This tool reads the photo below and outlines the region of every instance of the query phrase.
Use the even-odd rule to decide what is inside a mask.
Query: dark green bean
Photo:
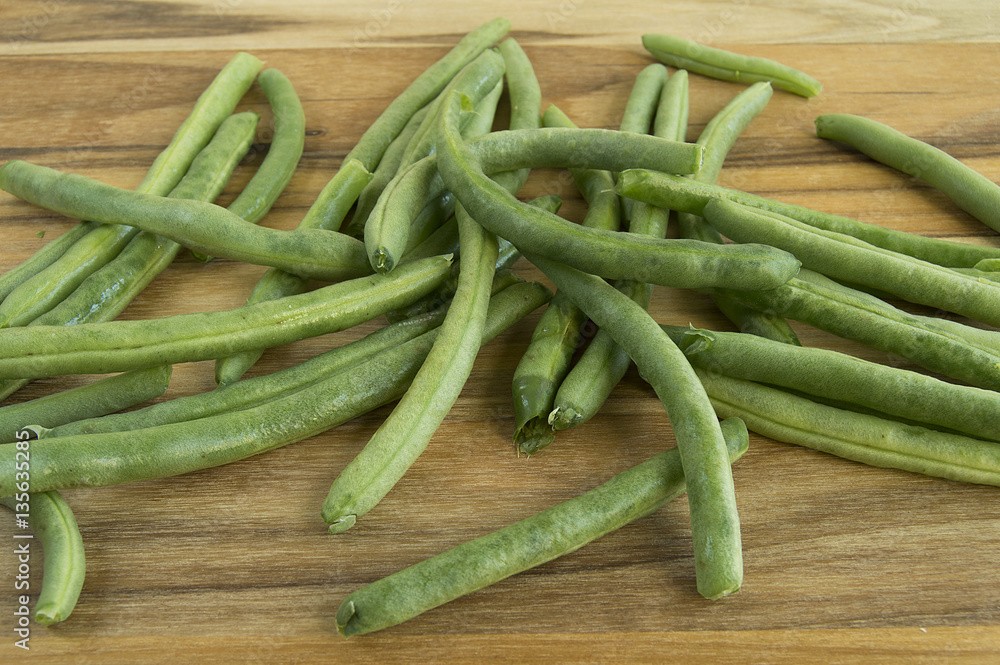
[[[712,226],[737,242],[763,242],[795,254],[805,267],[833,278],[881,290],[910,302],[936,307],[1000,327],[1000,284],[987,280],[980,280],[941,266],[874,246],[847,235],[817,229],[776,213],[758,210],[729,201],[713,200],[705,207],[704,216]]]
[[[526,256],[575,301],[600,328],[607,331],[631,357],[641,374],[653,387],[668,413],[676,439],[686,477],[698,591],[707,598],[716,599],[733,593],[741,587],[743,572],[740,528],[734,485],[723,436],[707,396],[685,356],[642,307],[601,279],[554,261],[527,254]]]
[[[868,243],[946,267],[973,267],[983,259],[1000,258],[1000,248],[981,245],[974,245],[913,234],[773,200],[721,186],[695,182],[690,179],[645,169],[635,169],[622,172],[616,190],[623,196],[701,216],[709,200],[717,198],[734,201],[748,206],[784,215],[818,228],[853,236]]]
[[[66,326],[32,326],[0,330],[0,378],[26,378],[73,373],[105,373],[138,369],[163,364],[211,359],[239,351],[269,347],[350,327],[418,298],[436,287],[448,274],[451,257],[435,257],[408,264],[389,276],[369,276],[324,287],[308,293],[223,311],[175,315],[155,319],[114,321]]]
[[[93,418],[121,410],[163,395],[170,379],[172,366],[167,365],[115,375],[79,387],[55,393],[25,402],[0,408],[0,444],[15,441],[18,432],[26,425],[39,425],[50,428],[88,418]]]
[[[434,330],[300,390],[244,410],[228,411],[204,418],[129,431],[39,439],[31,442],[31,486],[34,491],[89,486],[103,486],[171,476],[230,463],[310,437],[401,397],[422,363],[438,333]],[[544,302],[551,294],[538,283],[526,283],[509,287],[492,298],[483,338],[485,343]],[[14,472],[16,444],[0,444],[0,496],[9,496],[15,493]]]
[[[346,637],[368,633],[399,624],[435,607],[571,552],[633,521],[651,514],[684,492],[685,482],[678,449],[671,449],[617,475],[601,485],[583,494],[502,529],[465,543],[352,592],[342,601],[336,616],[337,630]],[[749,439],[746,426],[735,418],[721,422],[730,462],[736,461],[747,450]]]
[[[705,371],[698,371],[699,375],[720,417],[740,417],[750,430],[779,441],[800,445],[873,466],[900,469],[916,473],[960,481],[1000,486],[1000,446],[993,442],[942,432],[824,405],[778,389]]]
[[[72,510],[59,493],[54,491],[28,493],[19,491],[6,498],[0,498],[0,503],[19,513],[28,513],[28,521],[35,536],[40,540],[44,554],[42,589],[35,604],[35,621],[47,626],[66,620],[72,612],[78,600],[85,579],[86,565],[83,541]],[[7,445],[18,447],[16,443]]]
[[[371,271],[361,242],[338,232],[314,229],[281,230],[249,224],[226,209],[207,202],[164,198],[121,189],[87,178],[19,161],[12,161],[0,168],[0,187],[35,204],[71,216],[87,218],[111,224],[132,224],[206,254],[280,268],[299,276],[334,281],[361,276]]]
[[[1000,186],[947,153],[924,142],[906,135],[886,125],[873,120],[850,114],[826,114],[816,118],[815,123],[817,136],[846,143],[873,159],[928,183],[942,192],[964,210],[994,230],[1000,231]]]
[[[816,96],[821,91],[822,85],[813,78],[800,71],[767,58],[748,56],[704,45],[671,35],[650,33],[643,36],[642,41],[645,48],[655,57],[666,64],[717,79],[750,83],[761,81],[768,81],[781,88],[807,98]]]

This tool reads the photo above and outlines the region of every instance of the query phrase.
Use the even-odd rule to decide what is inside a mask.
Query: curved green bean
[[[606,330],[631,357],[642,375],[653,387],[668,413],[676,439],[686,478],[698,591],[707,598],[716,599],[735,592],[741,587],[743,572],[740,527],[734,485],[723,436],[711,404],[691,366],[684,355],[642,307],[601,279],[551,260],[528,254],[528,258],[573,299],[601,329]]]
[[[340,232],[314,229],[281,230],[249,224],[227,209],[207,202],[164,198],[121,189],[87,178],[19,161],[10,161],[0,169],[0,188],[43,207],[66,215],[93,219],[110,224],[132,224],[206,254],[280,268],[299,276],[331,281],[353,278],[371,272],[362,243]]]
[[[433,330],[298,391],[244,410],[228,411],[204,418],[129,431],[46,438],[31,442],[31,484],[34,491],[90,486],[104,486],[171,476],[230,463],[308,438],[401,397],[425,358],[439,331]],[[492,298],[483,337],[485,343],[544,302],[551,294],[539,283],[525,283],[505,289]],[[14,471],[16,444],[0,444],[0,496],[11,496],[16,490]]]
[[[86,568],[85,552],[81,535],[72,510],[59,493],[55,490],[43,492],[19,492],[0,499],[0,503],[18,513],[28,513],[28,521],[35,536],[40,540],[44,553],[43,578],[41,591],[35,604],[35,621],[47,626],[66,620],[72,612],[77,602],[84,583]],[[19,444],[6,444],[15,447]]]
[[[622,172],[616,187],[620,195],[700,216],[708,202],[716,198],[729,200],[752,207],[784,215],[818,228],[853,236],[870,244],[943,266],[970,268],[983,259],[1000,258],[1000,248],[962,243],[900,231],[754,195],[742,191],[699,182],[650,169],[635,169]]]
[[[498,252],[496,239],[459,207],[455,210],[459,228],[461,266],[454,298],[431,349],[407,392],[359,454],[341,472],[333,483],[323,504],[321,514],[331,533],[340,533],[352,527],[358,518],[371,510],[392,488],[423,451],[458,397],[467,380],[478,352],[490,297],[489,293]]]
[[[460,545],[354,591],[343,600],[336,615],[337,630],[346,637],[368,633],[399,624],[435,607],[571,552],[633,521],[651,514],[684,492],[685,482],[678,449],[671,449],[619,474],[592,490],[504,528]],[[721,422],[730,462],[736,461],[747,450],[749,438],[746,426],[735,418]]]
[[[873,466],[898,469],[952,480],[1000,486],[1000,447],[997,443],[933,430],[820,404],[778,389],[705,371],[698,374],[720,417],[737,417],[745,421],[750,430],[779,441],[800,445]]]
[[[815,97],[823,88],[818,81],[803,72],[770,59],[743,55],[721,49],[710,47],[672,35],[650,33],[642,36],[643,46],[655,57],[663,63],[716,79],[749,83],[767,81],[780,88],[807,98]]]
[[[449,139],[438,146],[438,166],[449,187],[472,215],[489,230],[510,241],[522,251],[571,261],[574,267],[609,278],[630,278],[659,284],[683,287],[717,286],[725,284],[752,289],[783,283],[798,271],[799,262],[786,252],[762,245],[717,245],[695,241],[659,239],[582,227],[540,210],[524,205],[485,175],[477,157],[461,140]],[[647,140],[672,144],[667,139],[617,132],[630,146],[632,140]],[[458,114],[459,97],[452,97],[444,114]],[[615,159],[636,156],[619,143]],[[532,132],[583,132],[588,131],[551,128]]]
[[[790,252],[798,258],[805,267],[833,278],[875,288],[911,302],[936,307],[972,318],[994,326],[1000,326],[1000,283],[983,280],[931,263],[874,246],[849,236],[814,228],[791,218],[722,200],[713,200],[704,208],[705,217],[712,226],[737,242],[763,242]]]
[[[832,350],[794,346],[740,333],[720,332],[691,328],[663,326],[695,367],[739,379],[767,384],[846,404],[851,404],[918,423],[949,429],[975,437],[1000,441],[1000,393],[945,381],[920,373],[864,360]]]
[[[335,284],[307,293],[233,309],[214,312],[174,315],[155,319],[114,321],[66,326],[33,326],[0,330],[0,378],[25,378],[76,373],[105,373],[138,369],[163,364],[210,359],[244,350],[269,347],[350,327],[418,298],[436,287],[448,274],[451,257],[434,257],[402,266],[391,276],[369,276]]]
[[[846,143],[873,159],[928,183],[942,192],[964,210],[994,230],[1000,231],[1000,186],[949,154],[924,142],[906,135],[886,125],[873,120],[850,114],[825,114],[815,119],[817,137]]]
[[[166,365],[111,376],[79,387],[62,391],[21,403],[0,408],[0,444],[15,441],[18,432],[26,425],[39,425],[50,428],[80,420],[110,414],[163,395],[166,390],[171,374],[172,366]]]

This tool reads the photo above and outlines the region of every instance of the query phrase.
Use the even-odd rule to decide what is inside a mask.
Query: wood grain
[[[510,377],[538,316],[537,312],[485,348],[460,399],[422,458],[378,508],[345,535],[327,535],[318,512],[330,483],[389,413],[389,406],[309,440],[238,463],[175,478],[102,489],[67,491],[87,545],[88,575],[78,608],[64,625],[32,628],[31,657],[39,662],[119,663],[218,660],[248,662],[601,662],[828,663],[991,663],[1000,655],[1000,504],[996,488],[960,484],[864,466],[756,436],[735,471],[744,535],[746,582],[739,594],[714,604],[696,596],[686,506],[681,500],[564,558],[447,605],[384,633],[346,641],[336,635],[332,617],[341,598],[360,585],[580,493],[675,443],[667,419],[648,385],[631,371],[598,417],[533,458],[516,457],[511,447]],[[640,33],[656,22],[689,37],[721,10],[739,14],[713,41],[799,66],[824,82],[824,93],[808,101],[780,92],[734,147],[721,179],[727,185],[919,233],[996,246],[1000,238],[924,185],[814,136],[812,119],[824,111],[871,115],[955,154],[996,181],[1000,179],[1000,96],[994,81],[1000,54],[989,20],[976,20],[977,3],[925,5],[882,38],[871,26],[895,16],[898,3],[872,2],[826,8],[817,18],[785,3],[615,6],[578,2],[551,6],[577,8],[550,30],[543,10],[522,2],[510,5],[515,33],[536,66],[546,103],[556,103],[582,126],[615,127],[634,76],[650,60],[637,45]],[[216,3],[53,2],[33,38],[14,38],[39,7],[11,5],[0,35],[0,160],[27,159],[133,188],[209,80],[237,48],[250,50],[291,77],[305,104],[308,134],[301,166],[264,224],[291,229],[368,124],[407,83],[477,21],[474,14],[432,14],[441,4],[402,3],[382,32],[358,48],[351,37],[382,5],[297,2],[295,12],[258,1]],[[122,315],[134,319],[239,306],[263,269],[218,259],[204,266],[183,253]],[[73,223],[0,196],[0,271],[6,271]],[[658,288],[651,311],[660,322],[727,327],[704,297]],[[378,323],[270,350],[252,374],[272,372],[369,331]],[[742,87],[692,76],[690,139]],[[585,207],[562,172],[535,172],[520,195],[563,194],[565,216],[579,220]],[[179,365],[165,399],[213,388],[211,363]],[[901,360],[799,325],[804,342],[898,365]],[[14,556],[0,556],[0,630],[12,616]],[[40,396],[94,377],[56,377],[31,384],[11,401]],[[246,159],[219,202],[231,200],[262,157],[260,150]],[[242,105],[262,112],[261,150],[268,139],[266,102],[255,87]],[[21,656],[8,632],[0,660]],[[0,518],[0,537],[10,543],[11,521]],[[40,578],[40,559],[32,559],[32,585]],[[540,277],[524,261],[520,273]]]

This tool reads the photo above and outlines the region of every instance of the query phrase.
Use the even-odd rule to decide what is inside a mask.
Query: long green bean
[[[622,172],[616,188],[621,196],[640,200],[701,216],[708,202],[716,198],[734,201],[752,207],[784,215],[818,228],[853,236],[870,244],[911,256],[929,262],[948,267],[972,268],[983,259],[1000,258],[1000,248],[983,245],[974,245],[900,231],[754,195],[742,191],[699,182],[650,169],[635,169]]]
[[[668,413],[676,439],[686,478],[698,591],[707,598],[717,599],[735,592],[741,587],[743,572],[740,526],[733,480],[722,433],[706,394],[685,356],[642,307],[596,276],[586,274],[558,262],[527,254],[528,258],[573,299],[601,329],[606,330],[631,357],[640,372],[653,387]]]
[[[571,552],[631,522],[651,514],[684,492],[685,480],[678,450],[673,448],[617,475],[594,489],[509,526],[460,545],[354,591],[343,600],[336,615],[337,630],[346,637],[373,632],[401,623],[435,607]],[[735,418],[721,422],[730,462],[736,461],[747,450],[749,439],[746,426]]]
[[[779,441],[800,445],[873,466],[900,469],[916,473],[960,481],[1000,486],[1000,446],[995,442],[946,433],[828,406],[775,388],[700,370],[698,374],[720,417],[737,417],[745,421],[750,430]]]
[[[86,567],[85,553],[82,538],[72,510],[59,493],[54,491],[28,493],[19,489],[17,493],[0,499],[0,503],[19,513],[28,513],[27,519],[35,536],[40,540],[44,554],[43,578],[41,591],[35,604],[35,620],[44,625],[52,625],[67,619],[75,607],[84,583]],[[29,448],[25,446],[22,450],[27,458]]]
[[[15,441],[18,432],[26,425],[39,425],[50,428],[88,418],[93,418],[121,410],[160,396],[165,393],[173,366],[167,365],[115,375],[81,386],[17,404],[0,408],[0,444]]]
[[[46,438],[31,442],[31,486],[34,491],[90,486],[104,486],[171,476],[230,463],[308,438],[400,397],[423,362],[438,333],[434,330],[300,390],[244,410],[227,411],[205,418],[128,431]],[[505,289],[492,298],[483,338],[485,343],[544,302],[551,294],[538,283],[526,283]],[[16,444],[0,444],[0,496],[11,496],[16,490],[14,471]]]
[[[870,157],[902,172],[925,181],[941,191],[963,209],[994,230],[1000,231],[1000,186],[983,175],[945,152],[877,121],[850,114],[826,114],[816,118],[815,123],[817,136],[846,143]]]
[[[436,287],[448,274],[451,257],[434,257],[402,266],[390,276],[370,276],[331,285],[308,293],[223,311],[174,315],[155,319],[114,321],[64,326],[32,326],[0,330],[0,378],[26,378],[73,373],[105,373],[138,369],[163,364],[210,359],[244,350],[269,347],[346,328],[368,320],[421,296]]]
[[[768,81],[781,88],[807,98],[816,96],[823,88],[818,81],[803,72],[770,59],[745,55],[707,46],[672,35],[650,33],[642,37],[643,46],[655,57],[666,64],[717,79],[750,83],[761,81]]]

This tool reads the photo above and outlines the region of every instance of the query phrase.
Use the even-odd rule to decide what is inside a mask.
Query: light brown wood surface
[[[389,406],[303,442],[235,464],[169,479],[64,494],[76,513],[87,548],[88,575],[77,609],[67,622],[51,628],[33,625],[29,653],[14,647],[12,519],[0,519],[0,662],[107,663],[204,662],[387,662],[968,663],[1000,663],[1000,490],[868,467],[754,435],[749,453],[734,468],[744,536],[745,585],[737,595],[713,603],[696,595],[686,505],[683,499],[570,555],[376,634],[346,641],[335,633],[333,614],[344,595],[372,580],[568,499],[675,443],[666,416],[648,385],[631,370],[600,415],[532,458],[517,457],[511,446],[510,376],[537,320],[538,311],[482,350],[466,389],[422,457],[380,506],[344,535],[328,536],[318,513],[330,483],[389,413]],[[638,40],[645,31],[671,32],[794,65],[824,82],[823,94],[809,101],[779,91],[731,151],[721,183],[912,232],[998,246],[1000,238],[929,187],[814,135],[812,120],[823,112],[849,112],[876,118],[953,154],[1000,182],[1000,32],[996,8],[990,2],[652,3],[579,0],[545,3],[282,2],[244,1],[99,3],[56,1],[0,4],[0,162],[21,158],[133,188],[211,78],[236,50],[248,50],[289,75],[304,102],[308,134],[300,167],[264,224],[292,229],[362,132],[395,95],[466,32],[498,13],[507,16],[536,69],[546,103],[556,103],[582,126],[616,127],[634,76],[651,61]],[[122,315],[139,318],[240,306],[263,268],[221,260],[201,264],[184,252]],[[0,194],[0,271],[7,271],[74,223]],[[650,310],[660,322],[730,328],[702,296],[660,287]],[[251,374],[272,372],[374,329],[375,324],[270,350]],[[691,76],[690,139],[743,86]],[[559,192],[567,201],[561,214],[580,220],[585,207],[564,173],[535,172],[520,196]],[[212,389],[212,363],[179,364],[165,399]],[[802,341],[909,368],[899,359],[797,324]],[[55,377],[32,383],[10,403],[91,381],[94,377]],[[219,202],[231,201],[262,156],[260,151],[246,159]],[[256,86],[240,106],[262,113],[260,145],[267,143],[267,104]],[[36,549],[31,584],[41,581]],[[520,274],[541,278],[522,260]]]

